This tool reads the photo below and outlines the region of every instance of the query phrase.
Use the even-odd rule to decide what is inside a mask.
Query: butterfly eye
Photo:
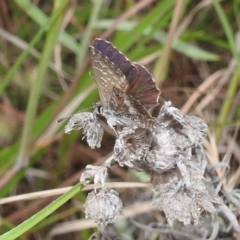
[[[98,106],[97,109],[98,113],[101,114],[102,112],[102,106]]]

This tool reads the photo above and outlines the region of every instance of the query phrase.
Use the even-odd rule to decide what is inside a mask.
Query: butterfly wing
[[[103,106],[108,106],[112,93],[113,86],[114,86],[124,91],[127,89],[128,83],[126,78],[132,75],[136,75],[137,71],[134,65],[129,61],[110,43],[101,39],[97,39],[93,42],[93,46],[90,46],[90,53],[91,61],[93,69],[93,73],[94,79],[98,87],[100,98]]]
[[[136,99],[144,106],[148,109],[153,107],[157,105],[158,103],[158,99],[160,94],[160,90],[157,88],[154,80],[151,75],[146,68],[138,64],[134,64],[137,69],[138,73],[135,78],[130,80],[128,87],[126,91],[127,94],[131,95]]]
[[[90,49],[91,60],[93,68],[93,74],[99,90],[99,94],[103,105],[108,105],[112,92],[113,86],[123,91],[132,96],[148,109],[153,107],[157,105],[160,92],[156,86],[155,82],[150,74],[145,67],[138,64],[132,63],[120,52],[110,43],[102,39],[96,39]]]
[[[113,87],[112,95],[110,101],[110,108],[117,112],[122,113],[127,113],[131,115],[142,115],[143,117],[150,118],[151,116],[150,114],[144,106],[132,96],[127,94],[119,88]]]

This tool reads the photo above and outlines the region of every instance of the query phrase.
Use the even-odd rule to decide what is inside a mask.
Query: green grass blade
[[[220,3],[216,0],[214,0],[213,3],[213,4],[221,22],[222,26],[228,41],[228,43],[230,47],[232,54],[237,62],[237,68],[239,77],[240,75],[240,65],[239,48],[238,50],[234,39],[234,34],[232,30],[231,26],[226,15],[223,10]]]
[[[218,118],[216,122],[218,126],[216,127],[215,134],[217,142],[219,141],[222,135],[223,130],[225,127],[227,123],[227,120],[229,116],[230,112],[232,108],[233,102],[234,97],[235,97],[238,90],[239,80],[239,75],[237,71],[236,70],[232,78],[228,87],[226,95],[222,106],[219,113]]]
[[[189,43],[187,43],[179,39],[174,39],[172,43],[172,48],[177,51],[191,58],[200,60],[209,61],[219,61],[220,59],[220,57],[216,54],[206,51],[195,46]],[[155,34],[154,38],[160,42],[165,43],[167,38],[166,33],[160,31]]]
[[[61,24],[62,18],[62,14],[57,16],[58,17],[50,27],[47,35],[41,59],[40,59],[38,71],[36,78],[32,84],[27,108],[26,117],[24,124],[22,138],[19,155],[16,164],[16,166],[20,168],[26,166],[27,167],[29,154],[31,150],[31,146],[33,139],[32,135],[32,131],[35,119],[38,103],[43,85],[45,80],[45,75],[48,68],[48,64],[50,61],[55,43],[57,39],[59,29]],[[58,8],[63,9],[67,4],[69,0],[61,1],[61,3],[54,9],[54,13]]]
[[[179,39],[175,39],[172,44],[172,48],[176,51],[181,53],[191,58],[198,59],[196,60],[213,61],[218,61],[220,60],[220,56],[216,54],[204,50],[191,44],[191,43],[184,42],[183,40]],[[118,25],[117,29],[119,30],[128,31],[128,35],[133,30],[136,25],[137,24],[131,21],[126,21]],[[166,33],[162,31],[156,31],[152,38],[163,44],[165,44],[167,37]],[[95,27],[101,29],[106,29],[110,26],[112,25],[112,20],[102,20],[97,23]],[[147,35],[152,32],[152,28],[148,26],[142,34]]]
[[[222,8],[219,2],[215,0],[213,0],[213,6],[214,6],[220,20],[224,31],[226,36],[231,50],[234,57],[237,59],[237,51],[234,39],[234,35],[231,28],[230,23],[228,21],[227,17]]]
[[[230,48],[233,56],[237,63],[237,67],[236,70],[237,70],[234,74],[228,86],[227,93],[222,106],[218,117],[217,124],[222,127],[217,127],[216,132],[215,130],[216,140],[219,141],[222,135],[223,129],[226,123],[229,116],[229,114],[232,108],[232,99],[233,101],[235,95],[238,90],[240,71],[240,65],[239,50],[236,45],[234,38],[234,34],[230,24],[228,18],[223,9],[220,3],[215,0],[213,2],[213,6],[214,6],[220,20],[227,39]]]
[[[13,76],[22,63],[29,53],[30,49],[39,41],[45,32],[52,24],[58,17],[59,15],[63,10],[66,6],[67,3],[65,1],[65,4],[61,4],[61,7],[58,8],[50,18],[48,22],[43,26],[42,26],[32,40],[28,46],[25,50],[25,51],[21,53],[21,54],[10,69],[8,71],[6,75],[3,79],[0,86],[0,97],[3,92]]]
[[[54,201],[36,214],[19,225],[10,231],[0,236],[0,240],[11,240],[15,239],[23,234],[34,226],[52,213],[70,199],[78,193],[83,187],[84,186],[79,183],[76,185],[67,192]]]
[[[31,2],[28,0],[15,0],[15,3],[30,17],[40,26],[42,27],[43,26],[47,23],[48,19],[47,15],[42,11],[35,5]],[[72,51],[75,52],[79,51],[79,47],[77,43],[68,33],[64,32],[60,32],[59,35],[58,39],[60,43],[61,43],[66,47]]]
[[[164,1],[160,1],[147,15],[143,17],[139,23],[135,25],[133,29],[131,29],[131,34],[128,33],[130,32],[125,32],[121,34],[120,35],[114,42],[118,47],[120,51],[125,51],[131,47],[139,38],[144,32],[150,26],[157,22],[161,22],[167,12],[171,11],[175,1],[171,0],[166,0]]]
[[[102,9],[103,1],[104,0],[94,0],[93,3],[93,8],[92,13],[83,37],[81,45],[77,52],[77,68],[80,68],[83,63],[83,61],[85,58],[88,51],[88,48],[94,26],[98,20],[100,11]]]

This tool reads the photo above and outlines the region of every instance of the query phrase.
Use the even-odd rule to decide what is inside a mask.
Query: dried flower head
[[[159,115],[157,119],[159,124],[157,128],[153,131],[154,137],[152,141],[150,149],[147,154],[145,160],[150,170],[156,172],[156,171],[161,172],[166,171],[179,165],[183,161],[189,161],[190,159],[188,155],[189,150],[191,150],[193,146],[198,146],[201,142],[207,131],[207,127],[205,123],[199,118],[192,116],[183,116],[179,109],[171,106],[171,102],[166,102],[162,107],[160,111]]]
[[[174,168],[161,174],[156,173],[152,173],[152,182],[156,190],[156,193],[154,198],[154,202],[165,214],[168,222],[171,226],[175,220],[182,221],[185,225],[188,224],[193,223],[197,224],[199,220],[209,214],[213,214],[217,211],[216,209],[222,202],[220,198],[216,195],[209,192],[205,184],[204,183],[202,175],[200,173],[199,175],[194,172],[196,175],[190,173],[191,179],[187,186],[185,183],[184,178],[178,168]]]
[[[85,210],[86,218],[90,218],[100,226],[105,226],[109,223],[111,223],[116,219],[117,215],[121,213],[122,209],[122,203],[120,198],[119,197],[117,192],[111,189],[102,188],[102,189],[90,192],[88,195],[86,202],[84,206]]]
[[[171,102],[166,102],[162,107],[159,113],[158,122],[160,126],[157,133],[162,135],[164,133],[168,133],[171,137],[173,143],[176,147],[181,148],[185,148],[201,144],[203,139],[206,134],[207,130],[207,126],[202,119],[194,116],[183,116],[180,111],[180,110],[176,108],[171,106]]]
[[[116,140],[114,148],[114,157],[118,162],[120,166],[126,165],[126,166],[139,170],[146,170],[146,165],[144,160],[151,146],[153,136],[150,130],[145,128],[137,128],[133,130],[133,129],[129,128],[125,128],[124,131],[120,132],[118,137]]]
[[[65,133],[69,133],[73,130],[78,130],[83,129],[83,133],[86,137],[88,145],[92,148],[98,147],[98,149],[101,145],[101,142],[103,134],[103,129],[95,113],[84,112],[80,112],[73,115],[70,119],[68,123],[65,128]]]

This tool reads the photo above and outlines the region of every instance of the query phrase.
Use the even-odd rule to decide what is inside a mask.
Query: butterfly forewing
[[[156,86],[154,81],[147,69],[140,65],[135,63],[132,63],[120,52],[110,43],[102,39],[96,39],[90,49],[91,60],[93,68],[93,74],[99,90],[100,99],[101,99],[103,106],[109,106],[110,100],[113,95],[113,87],[119,89],[135,99],[135,101],[139,101],[139,106],[142,105],[140,109],[145,108],[149,109],[157,105],[158,99],[160,92]],[[112,106],[114,103],[116,99],[112,99]],[[127,106],[125,102],[125,108],[127,112]]]
[[[137,75],[137,70],[134,64],[132,63],[119,51],[109,42],[102,39],[95,39],[95,41],[93,43],[93,47],[100,52],[106,57],[108,58],[110,62],[114,65],[116,70],[120,70],[121,72],[125,77],[125,81],[128,83],[129,83],[129,79],[134,79]]]
[[[121,71],[117,70],[112,62],[105,56],[99,51],[94,48],[95,47],[90,47],[91,63],[92,63],[93,71],[93,76],[96,83],[97,84],[101,102],[102,102],[103,106],[107,106],[109,102],[112,92],[112,90],[113,86],[117,86],[122,89],[126,89],[127,87],[127,83],[124,76]]]
[[[98,87],[100,98],[103,106],[108,106],[110,98],[112,94],[112,90],[113,86],[114,86],[125,91],[128,85],[126,78],[132,75],[136,74],[137,71],[133,65],[128,61],[124,57],[121,53],[108,42],[104,40],[100,39],[96,39],[93,44],[90,48],[90,53],[93,70],[93,75],[95,80]]]

